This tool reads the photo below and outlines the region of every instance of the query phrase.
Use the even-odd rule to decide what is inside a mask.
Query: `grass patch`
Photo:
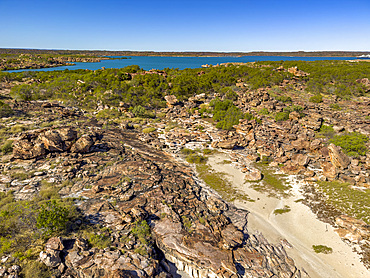
[[[108,247],[111,245],[111,241],[109,237],[108,237],[103,234],[95,234],[93,233],[88,235],[88,241],[91,245],[92,247],[96,247],[100,249],[103,249]]]
[[[286,213],[291,211],[290,207],[288,206],[284,206],[284,208],[280,209],[275,209],[273,213],[275,214],[273,215],[277,215]]]
[[[227,201],[233,201],[237,199],[245,201],[254,202],[254,200],[248,197],[248,195],[241,193],[234,188],[233,188],[231,183],[226,179],[226,173],[216,172],[208,165],[204,164],[199,164],[195,167],[200,178],[211,188],[218,192],[221,196],[221,197]]]
[[[224,160],[218,163],[219,164],[223,165],[227,164],[231,164],[233,162],[230,160]]]
[[[189,154],[186,158],[186,160],[188,163],[203,164],[207,162],[207,157],[203,156],[204,155],[194,154]]]
[[[267,108],[263,108],[259,110],[258,113],[258,114],[263,115],[269,115],[269,112]]]
[[[339,210],[346,214],[355,218],[360,219],[364,221],[370,225],[370,190],[368,189],[362,191],[355,189],[351,188],[349,183],[341,183],[337,181],[328,182],[318,181],[319,188],[327,197],[327,202],[331,204]]]
[[[316,253],[331,254],[333,251],[334,250],[330,247],[323,245],[312,245],[312,247],[315,252]]]
[[[22,172],[12,172],[10,175],[11,178],[14,179],[20,180],[20,181],[28,179],[30,177],[28,173]]]
[[[282,178],[286,176],[282,174],[276,174],[274,173],[274,169],[270,168],[268,165],[261,163],[258,163],[254,164],[257,169],[261,171],[263,178],[261,182],[255,183],[251,183],[251,187],[257,191],[261,192],[265,192],[269,194],[269,196],[273,196],[276,197],[281,196],[286,197],[290,194],[286,191],[290,190],[291,186],[284,181]]]

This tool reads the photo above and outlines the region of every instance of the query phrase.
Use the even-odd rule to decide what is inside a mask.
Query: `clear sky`
[[[370,51],[370,0],[349,0],[345,1],[317,0],[297,0],[293,1],[273,0],[236,1],[232,0],[189,0],[185,1],[173,0],[156,1],[138,0],[99,0],[0,0],[0,48],[78,49],[178,51],[254,51],[335,50],[357,50]]]

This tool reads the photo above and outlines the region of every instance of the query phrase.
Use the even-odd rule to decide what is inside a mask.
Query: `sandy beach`
[[[235,206],[251,211],[248,217],[248,231],[251,233],[261,232],[271,243],[276,244],[280,243],[284,239],[288,241],[291,246],[285,248],[288,254],[296,263],[297,267],[305,271],[310,277],[315,278],[327,277],[336,278],[353,278],[370,277],[370,271],[366,269],[360,261],[359,255],[352,251],[352,247],[345,243],[340,238],[334,231],[333,227],[318,220],[315,214],[306,206],[299,202],[294,202],[301,198],[299,190],[299,182],[291,176],[289,182],[292,187],[293,196],[285,198],[268,197],[266,194],[258,192],[251,188],[244,180],[244,174],[233,164],[226,164],[221,162],[230,158],[226,153],[219,153],[209,158],[208,163],[215,171],[226,173],[229,180],[236,189],[252,198],[256,202],[234,201]],[[312,245],[325,245],[333,249],[332,254],[318,254],[314,252]],[[284,206],[289,206],[291,211],[281,214],[275,215],[273,210],[284,208]]]

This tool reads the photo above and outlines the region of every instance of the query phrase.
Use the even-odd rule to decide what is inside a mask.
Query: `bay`
[[[102,60],[98,62],[91,63],[77,62],[72,66],[64,66],[51,68],[35,69],[31,69],[11,70],[7,72],[34,71],[40,71],[71,70],[83,69],[94,70],[105,68],[123,68],[132,65],[137,65],[146,70],[156,69],[161,70],[168,68],[176,68],[180,69],[191,68],[199,68],[206,64],[213,65],[224,63],[243,62],[268,61],[306,61],[329,60],[352,60],[356,58],[352,57],[300,57],[278,56],[252,56],[230,57],[174,57],[152,56],[124,56],[128,59],[122,59]],[[109,56],[112,58],[122,58],[122,56]]]

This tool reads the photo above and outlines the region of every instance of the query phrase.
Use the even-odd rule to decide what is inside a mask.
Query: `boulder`
[[[42,262],[47,266],[50,267],[55,268],[59,266],[61,262],[60,253],[60,251],[52,250],[53,249],[49,249],[45,251],[41,251],[39,257]]]
[[[45,248],[48,250],[56,250],[60,251],[64,249],[64,246],[60,237],[53,237],[49,239],[45,245]]]
[[[91,135],[84,135],[78,139],[71,147],[70,151],[74,153],[85,153],[89,152],[90,148],[94,145],[94,140]]]
[[[315,131],[319,130],[322,124],[323,120],[322,116],[320,114],[314,113],[312,113],[307,116],[299,120],[299,121],[302,125],[304,127],[308,129],[311,129]]]
[[[27,159],[31,159],[41,157],[45,155],[46,154],[46,150],[43,143],[39,144],[34,144],[31,142],[27,140],[17,140],[13,142],[13,156],[14,158]]]
[[[39,135],[38,141],[39,139],[44,145],[46,150],[47,150],[50,152],[60,151],[61,152],[65,150],[64,142],[61,137],[58,131],[56,130],[49,130],[44,133]]]
[[[300,138],[296,140],[291,142],[291,145],[297,150],[306,150],[310,148],[310,142],[307,141],[301,138]]]
[[[332,163],[328,162],[322,162],[321,165],[321,167],[323,171],[323,175],[328,178],[330,179],[334,179],[336,178],[338,174],[336,168]]]
[[[221,232],[223,247],[226,249],[232,249],[236,247],[241,246],[243,242],[244,236],[243,232],[239,231],[234,225],[227,225]]]
[[[305,172],[306,168],[303,166],[295,163],[291,161],[287,161],[289,162],[286,162],[285,166],[281,167],[281,170],[286,174],[292,175],[303,174]]]
[[[252,168],[248,168],[245,175],[244,179],[247,181],[258,181],[262,180],[262,174],[258,169]]]
[[[334,144],[330,144],[328,147],[330,159],[333,165],[338,168],[342,169],[346,169],[350,163],[350,159],[342,152],[340,147],[335,146]]]
[[[213,144],[211,146],[214,148],[231,149],[233,149],[236,145],[236,140],[225,140],[221,141],[217,141],[211,143]]]
[[[164,97],[167,103],[167,104],[168,107],[172,107],[177,104],[178,104],[178,100],[177,100],[176,96],[173,95],[169,95]]]
[[[294,155],[293,155],[291,159],[293,163],[293,164],[303,166],[307,166],[310,161],[310,159],[307,155],[303,154],[296,154]]]

